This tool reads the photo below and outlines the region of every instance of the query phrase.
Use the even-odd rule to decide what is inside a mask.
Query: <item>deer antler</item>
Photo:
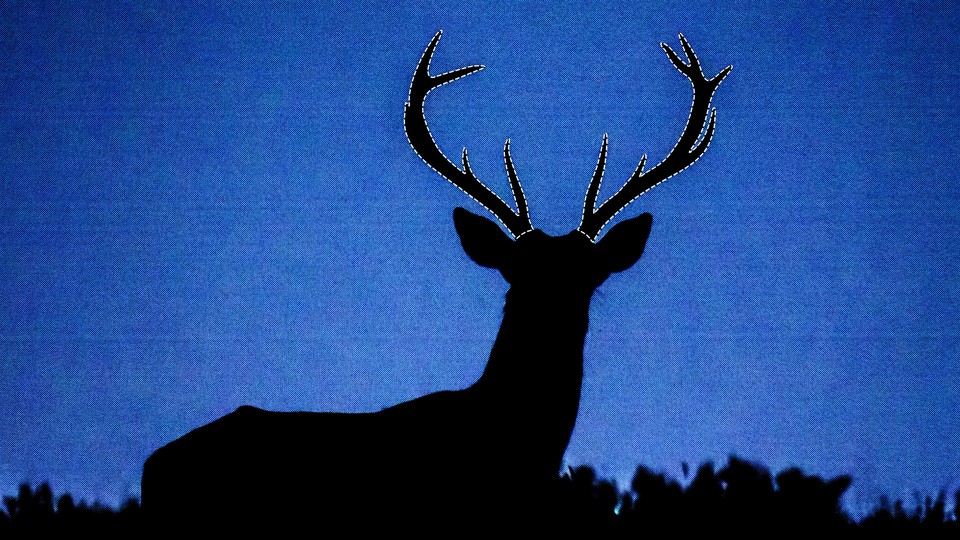
[[[642,156],[638,167],[623,187],[599,207],[595,209],[606,160],[607,144],[607,135],[604,135],[597,166],[586,194],[582,220],[578,230],[593,241],[611,219],[638,197],[658,184],[679,173],[694,163],[706,150],[713,135],[716,118],[716,109],[710,109],[710,102],[713,94],[720,83],[731,70],[733,66],[728,66],[711,79],[706,79],[694,51],[681,33],[679,37],[689,64],[683,62],[666,43],[660,44],[675,67],[691,81],[693,88],[693,100],[688,121],[678,141],[666,158],[647,172],[642,171],[646,161],[646,155]]]
[[[434,140],[427,124],[423,107],[426,96],[431,90],[482,69],[480,65],[467,66],[435,76],[429,75],[429,66],[435,49],[442,34],[440,30],[430,42],[415,70],[411,85],[409,99],[405,106],[404,125],[409,143],[425,163],[491,212],[509,231],[516,238],[533,229],[529,215],[526,200],[511,159],[508,138],[504,147],[504,160],[513,195],[518,211],[514,212],[502,199],[476,178],[469,166],[466,147],[463,149],[462,158],[463,170],[454,165],[441,151]]]

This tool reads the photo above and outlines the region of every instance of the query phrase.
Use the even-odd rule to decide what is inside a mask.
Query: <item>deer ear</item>
[[[648,212],[636,217],[622,222],[613,227],[597,244],[606,266],[606,270],[612,273],[624,271],[636,263],[642,254],[652,226],[652,216]]]
[[[482,266],[501,269],[514,242],[495,223],[484,217],[472,213],[462,208],[456,207],[453,214],[455,227],[459,236],[464,250],[473,261]]]

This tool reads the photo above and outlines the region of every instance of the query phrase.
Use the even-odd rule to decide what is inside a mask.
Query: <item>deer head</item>
[[[686,63],[665,43],[660,44],[674,65],[693,85],[693,100],[688,121],[676,145],[659,164],[645,171],[646,155],[642,157],[634,173],[614,195],[597,207],[597,201],[606,161],[608,138],[604,135],[595,171],[586,192],[581,222],[577,229],[563,236],[553,238],[532,226],[524,193],[512,162],[509,138],[504,144],[503,157],[516,211],[480,181],[471,170],[466,147],[461,154],[462,168],[455,165],[441,152],[428,128],[423,107],[427,94],[434,89],[482,69],[480,65],[467,66],[434,76],[429,73],[431,59],[443,31],[433,37],[416,67],[405,112],[404,123],[408,139],[415,152],[432,168],[488,210],[510,232],[512,239],[505,234],[490,220],[459,208],[454,211],[454,221],[464,249],[472,259],[480,265],[498,269],[510,284],[525,283],[542,286],[573,284],[593,290],[612,273],[622,271],[633,265],[642,254],[652,223],[652,217],[646,213],[618,224],[598,241],[601,230],[622,210],[643,193],[693,164],[706,150],[713,136],[716,120],[716,109],[709,108],[713,93],[733,67],[729,65],[709,80],[705,77],[695,53],[683,35],[679,36],[687,61]]]

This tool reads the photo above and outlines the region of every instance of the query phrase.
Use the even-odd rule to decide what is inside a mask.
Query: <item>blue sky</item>
[[[719,116],[713,143],[698,164],[635,201],[618,219],[651,211],[655,222],[646,253],[634,268],[609,280],[593,298],[580,417],[566,458],[624,482],[640,462],[678,475],[681,461],[723,460],[731,452],[778,469],[795,465],[822,475],[853,474],[855,502],[870,506],[880,494],[928,493],[960,483],[958,224],[958,8],[952,3],[777,3],[711,2],[458,3],[249,3],[224,6],[151,2],[121,6],[14,2],[0,6],[0,204],[0,259],[0,492],[11,493],[22,480],[51,480],[55,489],[112,502],[139,491],[140,466],[153,449],[245,403],[278,410],[372,411],[431,391],[465,387],[480,374],[499,324],[506,285],[495,272],[475,266],[461,250],[450,217],[454,206],[483,211],[423,164],[406,143],[401,121],[413,68],[434,32],[445,30],[433,62],[435,73],[479,62],[488,69],[431,93],[425,112],[441,148],[453,157],[466,145],[475,173],[503,197],[509,192],[500,152],[507,137],[537,227],[556,235],[575,229],[603,133],[611,137],[603,198],[627,178],[644,152],[654,164],[670,150],[687,118],[691,87],[662,54],[660,41],[679,49],[678,31],[689,39],[709,75],[735,65],[713,99]]]

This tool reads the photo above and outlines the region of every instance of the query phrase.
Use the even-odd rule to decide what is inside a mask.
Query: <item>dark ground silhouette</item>
[[[960,523],[955,512],[960,500],[960,490],[949,504],[944,493],[908,503],[883,499],[871,513],[857,522],[843,510],[840,499],[852,482],[847,475],[828,480],[792,468],[775,475],[763,466],[733,457],[719,470],[711,463],[702,464],[691,478],[685,465],[683,483],[640,465],[628,489],[620,491],[614,483],[599,478],[589,465],[573,468],[557,478],[556,491],[550,495],[550,512],[530,524],[529,530],[563,537],[606,538],[633,538],[724,534],[742,537],[772,538],[788,534],[864,537],[878,536],[960,538]],[[24,483],[16,496],[4,496],[4,510],[0,511],[0,538],[68,536],[81,534],[108,538],[152,536],[157,531],[144,521],[138,502],[133,498],[117,509],[73,500],[69,493],[56,498],[46,483],[34,489]],[[370,489],[352,503],[363,510],[367,521],[378,522],[391,512],[385,512],[394,501]],[[324,525],[318,509],[302,508],[282,493],[264,494],[263,504],[289,505],[307,513],[302,521],[320,533]],[[194,486],[213,509],[225,494],[217,485]],[[513,484],[506,481],[494,497],[522,498],[528,495],[514,492]],[[475,499],[443,490],[455,506]],[[458,530],[471,530],[475,524],[451,522],[428,514]],[[392,523],[382,523],[382,530],[389,530]],[[280,529],[284,523],[270,523]]]
[[[129,499],[119,508],[111,508],[98,503],[88,504],[84,501],[76,502],[70,494],[64,494],[55,499],[48,483],[41,483],[34,491],[29,484],[21,484],[16,496],[3,496],[4,509],[0,511],[0,538],[18,537],[43,538],[68,537],[79,534],[86,534],[95,538],[144,538],[144,532],[139,502],[135,499]]]

